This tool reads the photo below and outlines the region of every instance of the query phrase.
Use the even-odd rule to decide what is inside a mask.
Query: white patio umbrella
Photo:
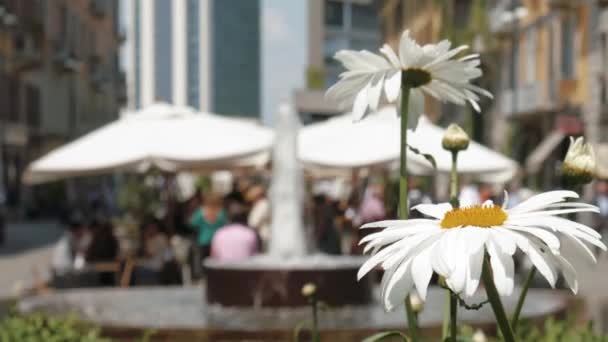
[[[299,138],[299,158],[309,170],[332,170],[338,172],[350,169],[392,164],[399,160],[400,124],[394,107],[386,107],[354,124],[350,113],[320,123],[307,126],[301,130]],[[460,173],[473,174],[485,181],[494,182],[505,182],[514,177],[519,165],[514,161],[478,143],[472,142],[467,150],[459,154],[458,168]],[[438,172],[449,172],[451,167],[451,158],[450,153],[442,149],[441,145],[444,129],[431,123],[422,116],[415,131],[408,134],[409,144],[424,153],[429,153],[435,157]],[[408,168],[411,173],[419,175],[430,175],[434,173],[432,165],[423,157],[408,151]]]
[[[105,173],[118,170],[142,170],[153,166],[165,171],[173,172],[184,170],[213,169],[254,166],[262,164],[268,160],[273,138],[273,131],[254,123],[207,113],[196,113],[192,108],[175,106],[164,103],[157,103],[139,111],[128,114],[51,152],[30,164],[24,175],[24,181],[31,184],[44,182],[62,178]]]

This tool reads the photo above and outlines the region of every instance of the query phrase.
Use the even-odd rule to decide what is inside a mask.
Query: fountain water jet
[[[303,175],[297,156],[297,147],[299,120],[290,104],[281,104],[278,113],[273,155],[273,168],[271,190],[272,217],[271,234],[268,254],[254,257],[244,262],[232,263],[223,263],[212,260],[207,260],[207,299],[210,304],[218,304],[224,306],[284,307],[307,305],[306,299],[300,293],[301,287],[309,282],[317,284],[317,295],[319,299],[331,305],[368,304],[371,300],[371,285],[367,277],[361,282],[356,281],[356,273],[363,261],[362,257],[344,256],[333,256],[307,253],[306,235],[303,228],[302,215],[304,193]]]
[[[277,258],[284,258],[303,257],[306,253],[306,242],[302,222],[302,204],[304,196],[303,192],[304,188],[302,171],[297,158],[297,141],[300,122],[288,104],[282,104],[279,109],[276,127],[273,155],[273,168],[271,190],[272,208],[271,237],[269,249],[270,256]]]

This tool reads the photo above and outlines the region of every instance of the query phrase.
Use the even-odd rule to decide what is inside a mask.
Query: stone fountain
[[[268,253],[240,263],[222,263],[211,260],[206,262],[207,272],[207,299],[210,304],[225,306],[266,307],[289,307],[306,305],[306,299],[301,296],[301,287],[308,282],[316,284],[319,299],[331,305],[366,304],[371,301],[371,285],[368,279],[361,282],[356,282],[356,273],[363,260],[361,257],[344,256],[332,256],[316,253],[310,253],[302,221],[302,213],[304,193],[303,173],[297,158],[297,140],[300,123],[290,104],[284,104],[279,107],[273,155],[273,168],[271,190],[272,215],[271,236]]]

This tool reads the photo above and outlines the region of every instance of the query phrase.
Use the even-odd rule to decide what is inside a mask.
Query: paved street
[[[37,269],[41,277],[47,275],[53,243],[58,240],[62,233],[62,229],[57,223],[49,222],[29,222],[27,223],[18,223],[8,224],[5,243],[0,248],[0,282],[0,298],[4,298],[13,294],[16,286],[20,283],[24,285],[32,283]]]

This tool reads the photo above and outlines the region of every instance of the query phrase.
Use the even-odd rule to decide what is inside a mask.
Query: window
[[[574,79],[575,51],[575,39],[576,21],[576,17],[570,14],[565,17],[562,27],[561,56],[561,73],[563,79]]]
[[[468,26],[470,16],[471,8],[471,4],[472,0],[458,0],[454,2],[454,26],[457,28],[464,28]]]
[[[378,21],[378,15],[375,10],[373,6],[369,5],[364,5],[352,4],[352,27],[357,30],[377,30],[380,25]]]
[[[518,86],[519,59],[519,41],[514,39],[511,52],[510,65],[509,83],[511,89],[516,89]]]
[[[538,33],[536,28],[532,27],[527,33],[526,48],[526,81],[529,83],[536,81],[536,67],[537,45],[538,41],[537,40]]]
[[[344,25],[344,4],[340,2],[325,1],[325,25],[331,26],[340,27]]]
[[[26,85],[24,91],[25,89],[25,102],[26,108],[27,122],[28,126],[36,128],[40,128],[40,92],[38,88],[32,85]]]

